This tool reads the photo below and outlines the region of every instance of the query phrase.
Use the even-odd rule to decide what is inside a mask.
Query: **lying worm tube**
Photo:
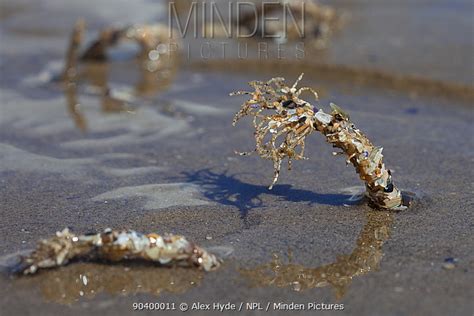
[[[153,233],[145,235],[131,230],[121,231],[114,231],[107,229],[102,233],[82,235],[75,235],[66,228],[54,237],[40,241],[37,248],[29,256],[23,257],[17,271],[26,275],[35,273],[40,269],[62,266],[75,259],[98,259],[112,261],[119,261],[129,259],[141,259],[147,261],[156,262],[164,265],[174,263],[189,266],[195,266],[208,272],[217,269],[221,263],[217,257],[189,241],[182,236],[169,234],[162,236]]]
[[[332,112],[329,114],[320,109],[318,110],[305,100],[298,98],[303,91],[312,91],[317,101],[318,95],[314,90],[308,87],[296,88],[303,75],[302,73],[297,81],[290,87],[285,83],[285,79],[280,77],[274,78],[266,82],[253,81],[248,84],[255,90],[250,92],[242,91],[231,93],[231,95],[250,95],[251,99],[244,103],[234,119],[233,124],[245,115],[252,115],[255,132],[256,146],[255,150],[262,158],[272,160],[274,165],[274,178],[270,190],[278,179],[282,160],[287,158],[290,170],[292,160],[308,159],[304,157],[305,138],[315,131],[322,133],[333,146],[342,150],[339,154],[345,154],[347,158],[346,162],[353,164],[357,172],[366,185],[366,193],[372,205],[378,208],[394,210],[406,209],[403,203],[401,191],[393,184],[390,170],[385,168],[383,161],[382,148],[374,146],[369,140],[350,120],[349,115],[336,105],[331,103]],[[251,153],[239,153],[244,156]],[[272,114],[267,114],[269,109]]]

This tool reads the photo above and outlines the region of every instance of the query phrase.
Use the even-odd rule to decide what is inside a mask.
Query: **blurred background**
[[[461,0],[377,0],[289,1],[275,6],[247,0],[238,13],[239,1],[99,0],[95,1],[23,0],[0,0],[0,199],[2,264],[67,226],[78,232],[97,231],[108,227],[183,234],[201,245],[232,252],[222,270],[209,274],[178,268],[156,271],[154,266],[81,263],[28,278],[15,279],[7,275],[1,279],[0,302],[6,314],[83,314],[132,313],[132,302],[156,301],[255,302],[343,302],[349,315],[470,315],[473,309],[472,207],[473,119],[473,1]],[[384,147],[385,162],[398,186],[418,196],[415,209],[397,214],[378,213],[350,198],[364,188],[353,169],[345,167],[344,159],[332,157],[332,148],[317,134],[307,144],[307,161],[295,161],[292,171],[283,171],[273,191],[266,190],[272,179],[272,164],[255,156],[239,157],[234,151],[250,151],[255,147],[250,119],[232,127],[232,118],[245,98],[229,97],[231,91],[248,89],[247,81],[283,76],[291,85],[302,72],[306,73],[301,84],[318,90],[318,102],[309,94],[303,97],[323,110],[333,101],[351,114],[351,119],[376,144]]]

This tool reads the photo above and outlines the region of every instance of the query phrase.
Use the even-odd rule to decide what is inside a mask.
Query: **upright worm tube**
[[[297,81],[291,87],[286,84],[284,78],[273,78],[266,82],[255,81],[248,83],[255,90],[250,92],[244,91],[235,92],[230,95],[250,95],[251,99],[244,103],[234,119],[233,124],[246,115],[254,115],[254,122],[256,145],[255,150],[262,158],[272,160],[274,164],[274,179],[270,189],[277,181],[282,160],[287,158],[290,168],[292,160],[306,159],[304,156],[305,138],[315,131],[322,133],[333,146],[342,150],[341,154],[346,154],[348,163],[352,163],[360,177],[366,183],[366,193],[372,205],[378,208],[394,210],[404,209],[401,191],[393,184],[390,170],[386,169],[383,161],[382,148],[374,146],[369,140],[350,120],[349,116],[339,107],[331,102],[332,112],[329,114],[320,109],[316,109],[308,102],[299,98],[300,94],[305,91],[311,91],[318,100],[318,95],[313,89],[306,87],[297,89],[297,84],[302,78],[302,73]]]

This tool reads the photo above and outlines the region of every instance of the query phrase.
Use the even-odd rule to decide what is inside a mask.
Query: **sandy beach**
[[[78,16],[88,21],[89,37],[101,27],[115,23],[147,23],[162,19],[167,3],[144,1],[121,1],[110,11],[108,1],[62,3],[54,0],[1,2],[0,7],[0,204],[1,259],[0,296],[1,315],[134,315],[133,302],[174,303],[178,315],[180,303],[235,304],[241,315],[271,314],[290,315],[278,303],[301,303],[307,309],[290,313],[309,315],[308,303],[344,304],[344,311],[318,311],[322,314],[367,315],[472,315],[474,290],[472,168],[474,160],[472,25],[473,6],[467,1],[444,1],[401,3],[366,1],[333,1],[334,8],[351,14],[346,26],[332,38],[329,48],[297,61],[249,60],[184,58],[173,74],[160,81],[149,81],[131,59],[112,62],[107,73],[108,86],[119,95],[128,97],[127,108],[110,110],[87,81],[78,85],[71,95],[51,78],[61,70],[70,32]],[[295,161],[290,172],[283,166],[279,181],[271,191],[267,189],[273,178],[272,163],[257,156],[242,157],[233,152],[254,150],[251,120],[246,118],[233,127],[232,118],[245,98],[228,96],[231,91],[247,88],[247,82],[281,76],[293,83],[302,71],[306,72],[301,85],[313,87],[321,95],[316,105],[327,110],[333,101],[349,113],[353,122],[376,144],[384,147],[385,162],[399,188],[417,195],[412,207],[402,212],[373,211],[367,204],[351,201],[352,194],[365,190],[352,166],[346,167],[344,158],[332,156],[333,149],[320,134],[311,135],[306,144],[307,161]],[[66,226],[79,233],[112,228],[183,235],[224,257],[223,267],[213,273],[178,267],[160,267],[140,262],[117,263],[79,262],[26,277],[13,276],[7,272],[17,255],[34,248],[39,239],[49,237]],[[245,303],[260,303],[262,310],[250,310]],[[194,315],[209,315],[209,310],[189,310]],[[71,98],[81,106],[71,108]]]

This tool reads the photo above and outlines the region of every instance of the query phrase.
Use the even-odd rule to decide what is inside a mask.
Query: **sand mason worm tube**
[[[301,40],[304,38],[305,42],[316,48],[327,48],[330,37],[341,28],[344,23],[345,18],[345,14],[340,14],[332,7],[327,5],[323,5],[315,1],[297,0],[289,0],[291,1],[273,2],[256,6],[255,10],[250,10],[237,16],[234,21],[237,26],[246,29],[246,34],[262,34],[262,38],[272,38],[279,41],[284,40]],[[286,19],[291,19],[293,23],[281,22]]]
[[[166,70],[176,65],[176,60],[178,56],[177,52],[180,42],[178,38],[170,38],[168,26],[163,24],[143,24],[141,25],[135,25],[124,27],[109,27],[102,30],[97,38],[85,50],[80,57],[81,61],[91,62],[104,61],[108,61],[107,51],[117,45],[123,42],[134,42],[138,44],[140,48],[140,52],[137,56],[142,63],[142,67],[150,72],[155,72],[159,70]]]
[[[75,235],[66,228],[62,232],[57,232],[55,237],[39,241],[37,248],[28,256],[22,258],[18,271],[24,274],[34,274],[40,269],[62,266],[75,259],[95,259],[113,261],[118,261],[130,259],[141,259],[147,261],[156,262],[164,265],[173,263],[201,268],[206,271],[216,270],[221,264],[218,258],[204,249],[195,245],[182,236],[169,234],[162,236],[153,233],[145,235],[132,230],[118,231],[107,229],[102,233],[82,235]]]
[[[233,122],[234,126],[242,116],[250,115],[254,117],[253,122],[255,132],[256,146],[255,150],[262,158],[272,160],[274,165],[274,178],[270,190],[278,179],[282,161],[287,157],[290,170],[292,160],[306,159],[304,156],[305,138],[315,131],[322,133],[333,146],[342,150],[341,154],[346,154],[348,163],[352,163],[360,177],[366,183],[366,194],[373,205],[378,208],[395,210],[404,209],[401,192],[393,183],[390,170],[386,168],[383,162],[382,148],[374,146],[369,140],[350,120],[349,115],[336,105],[331,103],[332,113],[326,113],[322,110],[314,107],[308,102],[300,98],[301,93],[305,91],[312,91],[317,101],[318,95],[313,89],[306,87],[297,89],[297,84],[302,78],[303,73],[291,87],[286,84],[284,78],[278,77],[265,82],[253,81],[248,84],[255,90],[250,92],[242,91],[231,93],[231,95],[251,95],[250,100],[246,101],[236,115]],[[243,156],[251,153],[239,153]]]

